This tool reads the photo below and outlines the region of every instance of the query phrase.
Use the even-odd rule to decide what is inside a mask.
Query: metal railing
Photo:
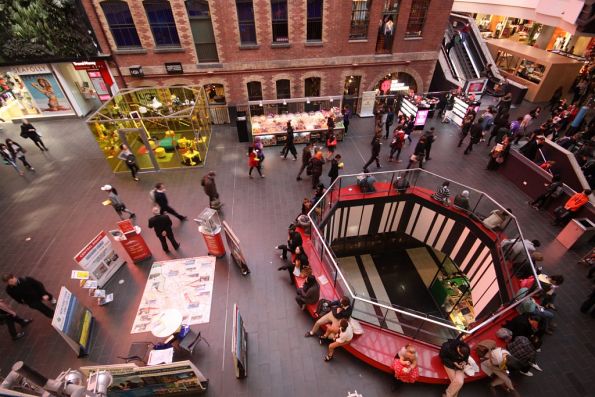
[[[530,254],[524,243],[524,237],[519,227],[515,216],[484,192],[422,169],[413,169],[363,174],[342,175],[328,189],[308,214],[312,225],[311,239],[313,248],[333,286],[339,295],[343,294],[351,297],[354,303],[354,317],[385,329],[436,345],[458,333],[473,334],[507,314],[526,299],[530,299],[542,289]],[[470,218],[478,221],[495,210],[501,211],[509,216],[510,221],[500,230],[494,230],[499,244],[505,237],[515,242],[520,241],[523,249],[521,253],[516,255],[515,263],[524,264],[530,268],[535,280],[535,288],[527,295],[521,298],[517,297],[517,288],[512,281],[514,275],[509,272],[507,266],[501,266],[505,271],[506,295],[501,297],[500,307],[484,316],[476,318],[471,327],[463,329],[456,326],[447,319],[416,311],[366,296],[352,286],[342,270],[339,262],[330,247],[333,242],[328,240],[321,231],[325,226],[330,214],[335,210],[338,203],[356,197],[375,198],[408,193],[435,191],[445,181],[449,181],[452,196],[465,190],[469,192],[470,209],[466,212]],[[363,177],[374,178],[376,190],[362,193],[357,182]],[[501,263],[510,253],[512,246],[503,251],[496,243],[498,255],[492,259]],[[492,282],[499,282],[496,277]],[[405,185],[407,190],[402,190]]]

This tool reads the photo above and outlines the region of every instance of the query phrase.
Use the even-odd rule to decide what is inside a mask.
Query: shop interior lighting
[[[307,98],[306,103],[309,104],[310,104],[310,100],[311,99]]]
[[[263,103],[261,100],[259,103],[260,108],[261,107],[263,107]]]

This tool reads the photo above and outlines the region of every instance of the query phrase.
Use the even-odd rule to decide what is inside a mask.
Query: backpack
[[[136,163],[136,159],[135,155],[131,154],[130,154],[126,157],[126,161],[125,159],[127,165],[135,165]]]
[[[331,301],[330,301],[326,299],[320,299],[317,305],[316,310],[317,317],[321,317],[331,311]]]

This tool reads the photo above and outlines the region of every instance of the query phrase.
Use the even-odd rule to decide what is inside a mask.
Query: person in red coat
[[[255,167],[262,179],[264,176],[262,173],[261,166],[261,162],[257,152],[253,147],[249,147],[248,151],[248,155],[249,159],[248,158],[249,172],[249,177],[252,178],[252,172]]]

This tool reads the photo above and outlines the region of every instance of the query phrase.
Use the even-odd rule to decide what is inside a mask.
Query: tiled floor
[[[211,344],[197,348],[192,359],[210,380],[210,396],[345,396],[355,390],[367,397],[391,395],[390,377],[369,367],[341,351],[331,363],[322,362],[323,350],[314,340],[303,338],[303,333],[312,321],[296,307],[286,272],[276,272],[281,260],[272,247],[285,239],[287,226],[299,211],[302,198],[311,196],[309,181],[295,182],[299,162],[279,159],[278,148],[266,149],[265,179],[247,177],[246,145],[237,143],[237,135],[231,127],[216,127],[207,161],[207,169],[217,170],[217,183],[224,206],[223,215],[240,238],[252,272],[249,277],[242,277],[236,267],[226,258],[217,261],[211,322],[197,327]],[[36,123],[50,151],[42,154],[29,142],[24,143],[36,172],[20,178],[10,167],[1,167],[0,211],[3,223],[0,245],[1,271],[33,276],[44,281],[52,291],[58,291],[61,285],[68,287],[93,309],[97,322],[91,355],[79,360],[50,326],[47,319],[25,307],[18,308],[22,314],[35,319],[25,338],[13,343],[5,332],[0,347],[0,367],[4,375],[14,361],[23,360],[48,376],[56,376],[60,370],[90,363],[118,363],[133,341],[152,340],[149,334],[129,334],[150,265],[129,265],[118,272],[107,287],[115,296],[115,301],[104,307],[96,307],[68,276],[75,265],[72,258],[99,231],[113,229],[118,218],[111,208],[101,206],[105,196],[99,188],[104,182],[116,186],[125,202],[137,213],[140,225],[144,226],[150,214],[149,190],[158,181],[165,181],[172,206],[180,213],[195,216],[208,204],[199,182],[205,170],[181,170],[141,175],[141,182],[134,182],[128,174],[112,175],[83,121],[60,120]],[[439,133],[427,169],[483,190],[515,212],[527,237],[541,239],[546,259],[544,265],[548,272],[565,274],[567,280],[559,292],[556,333],[546,340],[538,361],[545,371],[531,378],[514,378],[521,396],[588,396],[595,387],[591,363],[595,357],[595,336],[593,320],[580,314],[578,308],[589,286],[584,269],[575,263],[585,249],[566,253],[555,240],[556,230],[550,226],[546,215],[537,213],[526,205],[527,198],[499,175],[485,171],[487,147],[481,145],[467,157],[456,147],[457,129],[431,121]],[[358,173],[369,155],[372,120],[354,118],[348,137],[336,150],[343,155],[346,173]],[[234,377],[230,350],[231,306],[237,302],[245,318],[249,348],[248,378],[238,382]],[[206,248],[193,222],[180,223],[174,219],[174,231],[183,248],[174,256],[186,257],[206,254]],[[440,396],[442,387],[418,384],[402,387],[395,395]],[[491,395],[486,382],[465,385],[462,396]],[[154,252],[155,260],[167,259],[151,230],[143,233]],[[387,163],[387,141],[383,141],[382,162],[384,168],[404,168],[406,163]],[[19,138],[17,125],[6,125],[2,138]],[[406,159],[413,146],[406,146],[402,158]]]

